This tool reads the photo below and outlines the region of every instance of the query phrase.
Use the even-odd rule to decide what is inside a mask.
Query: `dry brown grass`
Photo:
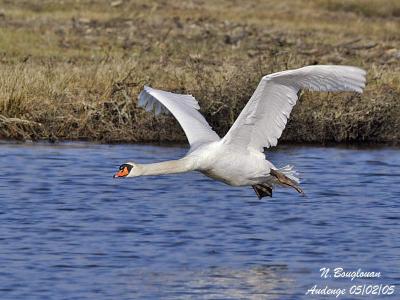
[[[398,143],[400,136],[400,38],[398,31],[400,24],[398,1],[344,1],[338,0],[254,1],[243,3],[245,1],[124,1],[114,6],[118,1],[14,1],[0,0],[0,120],[0,138],[47,140],[71,139],[117,142],[183,141],[185,137],[177,122],[170,116],[155,117],[136,107],[136,98],[144,84],[167,90],[192,93],[199,101],[206,117],[221,136],[226,132],[251,95],[262,75],[281,70],[314,63],[356,65],[368,70],[368,85],[362,97],[351,93],[332,94],[304,93],[294,111],[282,140],[300,142],[383,142]]]
[[[400,2],[396,0],[387,0],[383,1],[369,0],[324,0],[320,1],[320,5],[325,6],[328,10],[335,11],[339,11],[343,12],[354,13],[367,17],[380,17],[384,18],[393,17],[400,17]]]

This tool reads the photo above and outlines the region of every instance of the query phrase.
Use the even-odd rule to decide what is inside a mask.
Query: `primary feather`
[[[313,91],[353,91],[361,93],[365,85],[365,71],[356,67],[342,66],[316,65],[318,66],[309,66],[294,70],[290,70],[271,74],[263,77],[251,98],[229,131],[222,140],[226,144],[231,144],[239,147],[250,148],[263,152],[264,148],[275,146],[285,127],[291,112],[298,99],[298,91],[302,89],[307,89]]]
[[[191,146],[202,143],[216,141],[220,140],[219,136],[214,132],[208,123],[198,110],[200,109],[197,100],[191,95],[182,95],[155,89],[145,86],[143,91],[140,93],[138,102],[139,106],[143,107],[148,111],[154,110],[156,114],[171,112],[179,122],[185,133]]]

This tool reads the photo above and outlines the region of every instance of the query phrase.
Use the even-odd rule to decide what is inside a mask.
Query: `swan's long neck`
[[[166,174],[181,173],[190,171],[194,170],[194,168],[192,160],[188,158],[183,158],[183,159],[167,161],[158,163],[147,164],[143,164],[141,165],[142,171],[142,175],[159,175]]]

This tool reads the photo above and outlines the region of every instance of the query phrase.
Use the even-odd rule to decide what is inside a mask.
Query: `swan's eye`
[[[119,168],[119,170],[123,170],[123,169],[127,168],[129,172],[131,171],[134,166],[130,164],[124,163],[126,164],[122,164]]]
[[[129,172],[133,167],[133,166],[129,164],[122,164],[119,168],[119,170],[123,170],[124,168],[128,168]]]

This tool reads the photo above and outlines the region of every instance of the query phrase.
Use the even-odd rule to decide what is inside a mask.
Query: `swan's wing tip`
[[[364,90],[366,86],[367,77],[366,79],[367,73],[367,71],[359,67],[350,67],[355,76],[357,76],[358,81],[356,84],[355,82],[354,91],[358,93],[363,93]]]
[[[146,111],[154,111],[156,115],[163,113],[171,113],[177,119],[184,131],[191,145],[197,144],[195,142],[214,141],[220,140],[219,136],[212,130],[210,126],[204,118],[198,111],[200,107],[195,98],[191,95],[183,95],[156,89],[150,87],[145,85],[138,97],[138,106],[144,107]]]
[[[150,87],[145,85],[143,90],[142,90],[138,96],[138,106],[140,107],[144,107],[146,111],[151,112],[149,111],[154,111],[155,115],[163,114],[167,114],[171,113],[169,111],[153,94],[156,90]]]

